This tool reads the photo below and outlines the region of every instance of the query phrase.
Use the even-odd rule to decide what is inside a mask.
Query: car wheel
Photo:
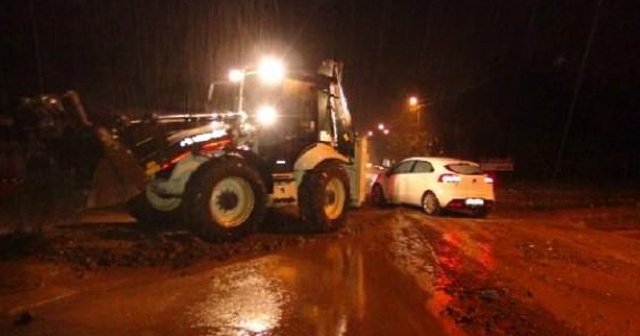
[[[302,218],[311,231],[316,232],[326,232],[335,230],[343,224],[347,212],[350,195],[348,174],[341,164],[334,162],[327,162],[321,164],[312,170],[306,173],[299,188],[299,207]]]
[[[266,189],[258,173],[243,160],[235,158],[223,158],[201,167],[197,172],[193,174],[187,186],[185,213],[190,229],[196,234],[208,241],[224,241],[235,240],[254,232],[266,213]]]
[[[383,189],[382,188],[379,184],[375,184],[372,189],[371,198],[372,201],[374,205],[381,207],[387,205]]]
[[[436,216],[440,214],[441,213],[441,209],[440,204],[436,196],[436,195],[431,192],[427,192],[423,195],[422,200],[422,208],[425,213],[431,216]]]

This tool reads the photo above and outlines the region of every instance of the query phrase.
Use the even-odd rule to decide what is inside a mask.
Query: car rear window
[[[455,164],[451,164],[445,165],[445,168],[450,171],[460,174],[465,175],[479,175],[483,174],[483,172],[480,167],[480,166],[472,164],[466,163],[453,163]]]

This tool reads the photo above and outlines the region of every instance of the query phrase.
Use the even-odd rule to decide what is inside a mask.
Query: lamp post
[[[425,104],[421,103],[420,102],[419,98],[415,96],[411,96],[408,98],[408,102],[411,111],[415,111],[417,116],[417,122],[418,126],[420,126],[421,118],[420,113],[422,108],[426,106]]]

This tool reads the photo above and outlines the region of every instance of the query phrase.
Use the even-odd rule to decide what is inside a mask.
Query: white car
[[[450,158],[436,157],[410,157],[399,162],[385,172],[378,175],[372,187],[371,197],[373,202],[379,205],[389,204],[405,204],[421,206],[428,215],[439,215],[443,209],[461,212],[466,212],[478,217],[484,217],[493,206],[495,201],[493,182],[493,178],[483,173],[478,164],[470,161]]]

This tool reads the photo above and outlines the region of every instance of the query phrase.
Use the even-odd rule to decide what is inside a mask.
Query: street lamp
[[[385,129],[383,128],[385,128],[383,123],[379,123],[378,126],[378,130],[382,130],[381,131]]]
[[[415,111],[417,116],[417,123],[419,127],[420,125],[420,111],[424,106],[425,108],[425,104],[421,103],[420,102],[419,98],[415,96],[411,96],[408,98],[408,102],[411,111]]]
[[[229,81],[234,83],[238,83],[244,80],[245,74],[246,73],[242,70],[238,69],[233,69],[229,71],[228,77]]]

